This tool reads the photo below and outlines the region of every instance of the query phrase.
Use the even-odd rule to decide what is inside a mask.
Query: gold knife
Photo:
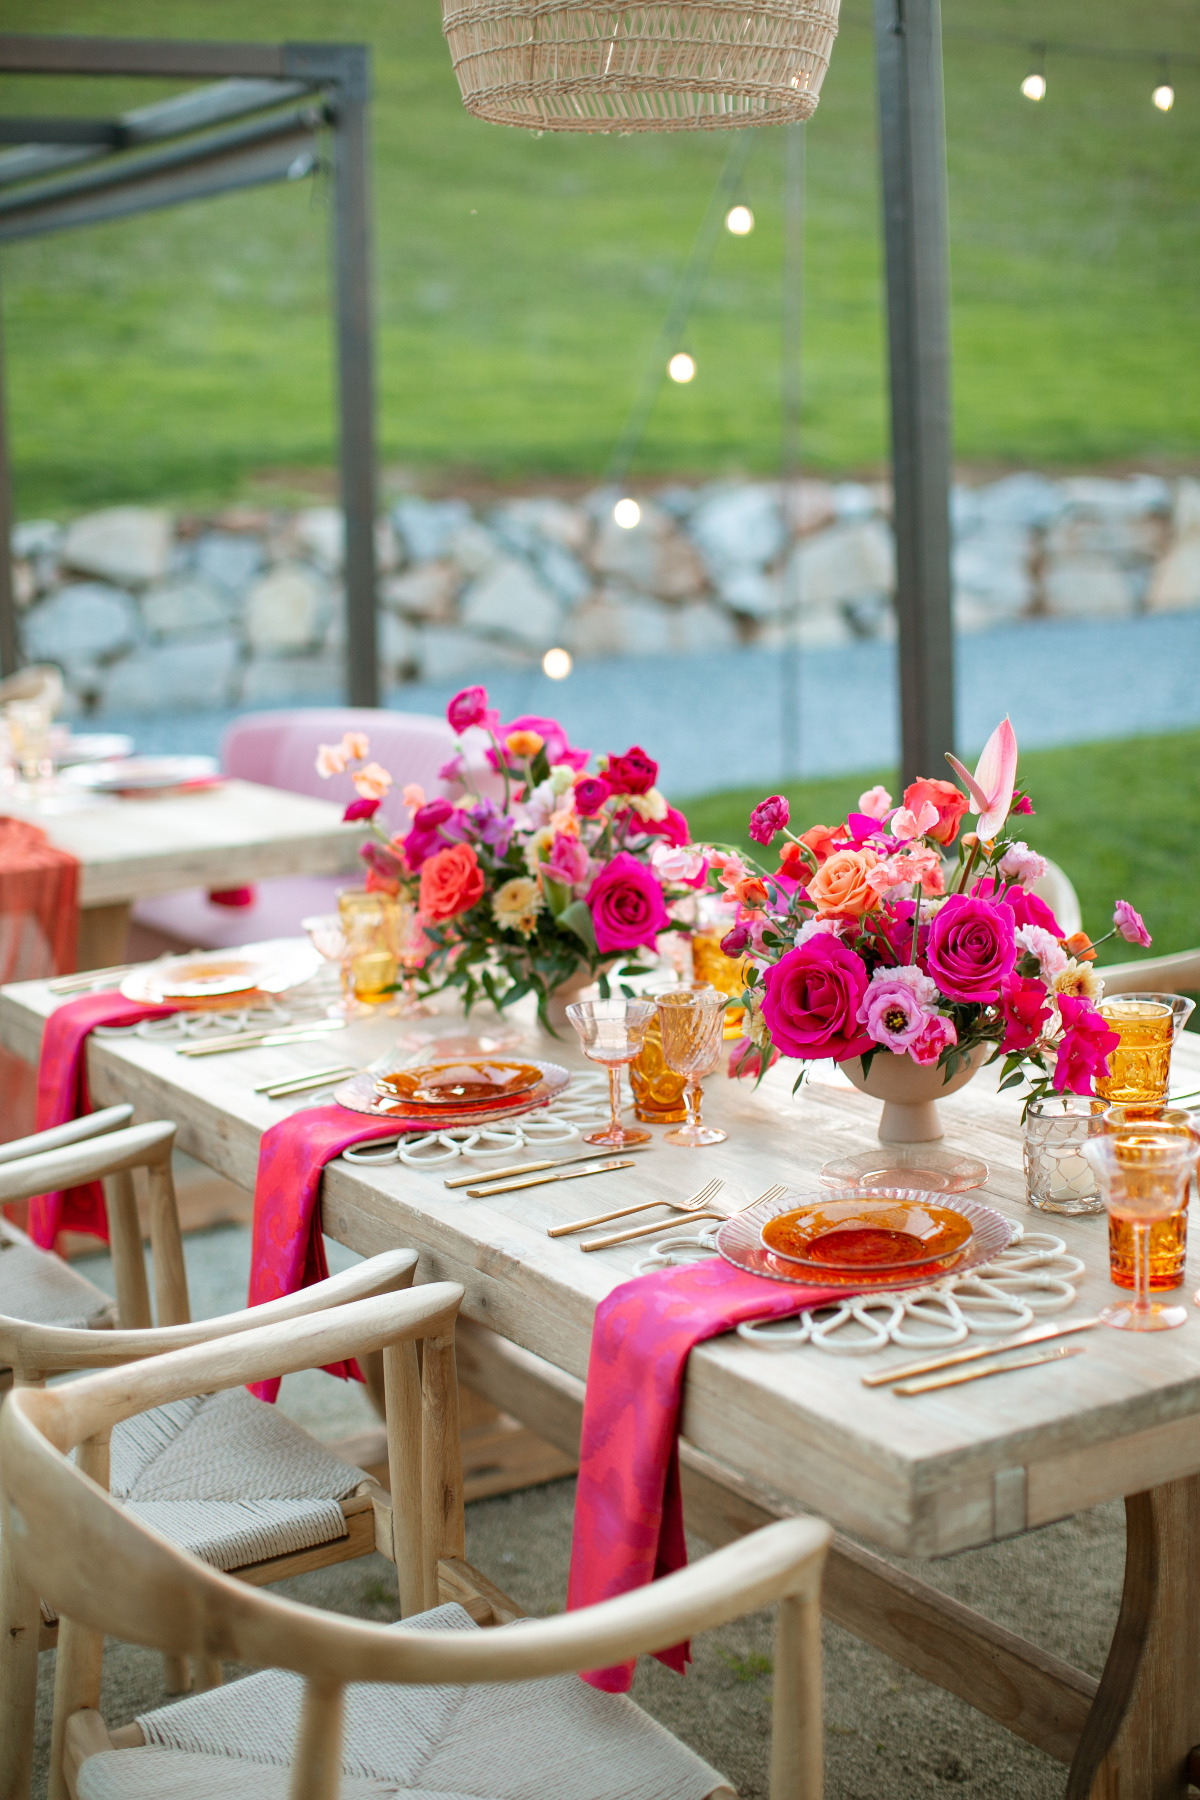
[[[1000,1354],[1095,1327],[1101,1322],[1096,1316],[1060,1324],[1047,1324],[1031,1327],[1001,1342],[973,1346],[861,1376],[862,1385],[873,1387],[928,1373],[996,1354]]]
[[[1033,1351],[1023,1357],[1010,1357],[1006,1360],[986,1367],[975,1367],[953,1371],[903,1383],[893,1388],[892,1392],[897,1395],[910,1396],[966,1383],[993,1375],[1031,1367],[1085,1353],[1086,1345],[1056,1345],[1049,1349]]]
[[[511,1177],[518,1177],[544,1170],[552,1170],[577,1162],[596,1162],[602,1160],[605,1152],[598,1150],[578,1154],[572,1156],[535,1161],[490,1170],[483,1174],[477,1171],[469,1175],[445,1178],[444,1185],[450,1189],[469,1186],[474,1183],[498,1181]],[[623,1154],[629,1155],[650,1147],[641,1145],[629,1146]]]
[[[328,1023],[315,1022],[302,1027],[284,1028],[269,1032],[195,1039],[178,1046],[177,1054],[192,1058],[253,1048],[272,1047],[319,1038],[330,1032],[345,1029],[345,1021],[332,1021]]]
[[[563,1174],[539,1174],[528,1178],[466,1189],[467,1197],[482,1198],[541,1185],[567,1181],[601,1173],[633,1167],[632,1158],[625,1157],[621,1159],[611,1159],[595,1167],[574,1170]]]
[[[345,1080],[358,1072],[348,1065],[337,1065],[290,1078],[277,1078],[269,1082],[256,1085],[253,1091],[270,1099],[282,1098],[309,1089],[316,1088]]]

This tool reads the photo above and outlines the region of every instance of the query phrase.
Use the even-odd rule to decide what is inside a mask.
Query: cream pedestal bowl
[[[860,1057],[837,1064],[857,1090],[884,1102],[878,1129],[879,1140],[892,1143],[919,1143],[943,1137],[936,1101],[959,1090],[971,1080],[992,1049],[991,1044],[977,1045],[968,1058],[946,1081],[944,1069],[937,1065],[921,1066],[908,1057],[881,1050],[876,1052],[865,1075]]]

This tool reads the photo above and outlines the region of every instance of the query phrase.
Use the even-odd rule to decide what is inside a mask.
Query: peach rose
[[[879,897],[869,884],[867,877],[878,861],[876,853],[868,847],[858,851],[846,850],[836,852],[828,857],[807,884],[810,897],[821,914],[836,913],[858,916],[876,909],[880,903]]]
[[[422,918],[427,924],[441,922],[466,911],[482,898],[485,884],[475,849],[471,845],[457,844],[441,850],[426,859],[420,868],[419,910]]]
[[[904,792],[904,805],[915,815],[925,803],[937,808],[937,821],[926,833],[941,845],[952,844],[957,835],[962,818],[968,806],[968,796],[960,791],[952,782],[942,779],[921,778],[911,784]]]

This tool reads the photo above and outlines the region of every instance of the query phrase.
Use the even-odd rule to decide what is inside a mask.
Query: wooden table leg
[[[1127,1529],[1126,1565],[1121,1610],[1104,1671],[1071,1768],[1065,1800],[1176,1800],[1187,1793],[1187,1761],[1190,1750],[1200,1742],[1200,1475],[1168,1483],[1126,1499]]]
[[[80,912],[77,945],[77,968],[82,971],[119,965],[126,960],[132,907],[128,901],[82,908]]]

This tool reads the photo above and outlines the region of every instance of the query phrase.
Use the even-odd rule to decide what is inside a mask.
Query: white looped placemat
[[[508,1124],[404,1133],[393,1139],[378,1139],[345,1150],[344,1160],[362,1166],[378,1166],[397,1162],[413,1168],[436,1168],[458,1160],[477,1161],[578,1141],[584,1132],[604,1126],[609,1121],[608,1078],[605,1074],[573,1074],[568,1085],[552,1103]]]
[[[1078,1297],[1074,1282],[1084,1271],[1082,1260],[1068,1253],[1064,1239],[1016,1224],[1010,1245],[989,1262],[961,1275],[949,1274],[929,1284],[906,1290],[852,1296],[779,1319],[743,1322],[736,1328],[739,1337],[761,1349],[779,1350],[807,1344],[833,1355],[869,1354],[891,1343],[918,1349],[952,1348],[972,1334],[1002,1336],[1022,1330],[1039,1317],[1066,1311]],[[664,1236],[636,1266],[636,1274],[716,1256],[715,1226],[706,1226],[693,1234]]]

